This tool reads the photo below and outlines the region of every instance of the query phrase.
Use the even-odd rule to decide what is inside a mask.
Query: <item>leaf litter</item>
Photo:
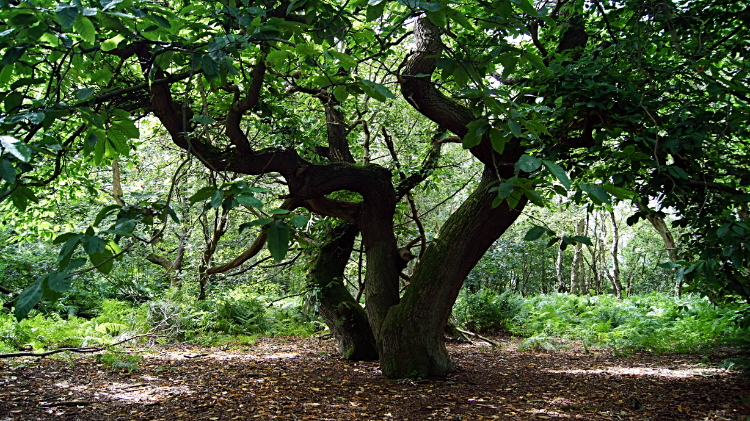
[[[517,351],[518,341],[497,337],[503,347],[493,350],[479,344],[447,344],[458,372],[444,379],[387,380],[381,376],[377,362],[350,362],[338,358],[334,341],[321,341],[315,338],[262,338],[252,345],[237,345],[230,349],[180,345],[160,346],[145,353],[136,370],[114,369],[88,356],[38,359],[22,358],[0,362],[0,420],[236,420],[273,419],[296,420],[413,420],[439,419],[472,420],[512,419],[649,420],[745,420],[750,414],[750,380],[736,372],[717,368],[727,351],[718,350],[708,355],[656,355],[646,352],[626,356],[616,355],[610,350],[587,351],[573,343],[552,351]]]

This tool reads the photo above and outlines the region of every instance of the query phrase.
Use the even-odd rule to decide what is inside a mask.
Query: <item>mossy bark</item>
[[[331,229],[308,274],[308,280],[311,286],[317,290],[317,296],[319,303],[319,311],[321,316],[338,341],[340,354],[345,358],[351,360],[376,360],[378,356],[375,339],[369,324],[366,312],[355,300],[343,282],[344,271],[351,254],[358,231],[357,225],[351,224],[344,224]]]
[[[380,354],[381,370],[385,376],[390,378],[446,376],[455,370],[444,344],[444,331],[459,291],[467,275],[494,241],[517,219],[526,202],[524,197],[514,209],[510,209],[506,202],[492,209],[492,202],[496,195],[489,191],[492,175],[486,170],[483,179],[471,195],[463,204],[444,224],[439,235],[426,250],[415,270],[409,286],[399,304],[391,308],[377,336]]]

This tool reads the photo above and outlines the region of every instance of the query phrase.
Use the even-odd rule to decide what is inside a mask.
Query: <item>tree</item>
[[[487,249],[511,226],[529,202],[542,207],[555,195],[566,195],[592,209],[624,200],[675,208],[692,259],[675,262],[692,287],[721,298],[733,293],[749,299],[747,201],[747,78],[744,18],[750,13],[743,5],[702,1],[683,4],[660,1],[446,2],[235,1],[191,4],[103,0],[100,4],[1,1],[0,39],[5,50],[0,71],[4,110],[2,129],[2,200],[10,200],[21,213],[48,188],[67,175],[66,168],[106,165],[137,147],[138,120],[157,122],[173,143],[219,176],[222,182],[200,190],[191,198],[221,213],[243,205],[261,211],[257,181],[277,174],[288,190],[284,204],[247,224],[261,226],[273,259],[281,262],[294,235],[296,209],[356,223],[366,255],[365,296],[367,317],[384,376],[446,375],[454,369],[443,343],[443,331],[462,283]],[[23,317],[41,297],[56,298],[87,263],[103,272],[135,241],[153,242],[177,216],[169,196],[138,205],[105,207],[90,227],[58,236],[58,267],[25,290],[16,302],[16,317]],[[435,170],[443,144],[460,141],[482,168],[481,178],[463,203],[447,218],[438,235],[423,250],[402,293],[398,278],[412,256],[409,242],[397,241],[393,223],[398,203]],[[371,159],[369,124],[375,121],[373,101],[395,101],[423,115],[432,132],[414,136],[412,150],[423,158],[417,168],[405,168],[393,147],[377,164]],[[331,271],[320,275],[338,283],[338,251],[322,246],[319,262]],[[551,244],[572,245],[584,241],[535,226],[526,238],[549,237]],[[339,289],[322,288],[322,302],[333,310],[353,301]],[[308,130],[303,115],[325,126],[325,140]],[[338,335],[353,335],[360,323],[343,323]],[[396,83],[404,102],[399,102],[388,86]],[[311,106],[320,111],[314,117],[301,111]],[[413,43],[410,52],[401,47],[406,39]]]

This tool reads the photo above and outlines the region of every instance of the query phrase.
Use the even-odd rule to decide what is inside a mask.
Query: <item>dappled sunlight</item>
[[[558,374],[583,375],[601,375],[642,376],[679,379],[697,377],[707,377],[726,376],[730,374],[724,369],[691,367],[679,368],[645,367],[627,367],[620,366],[616,367],[603,367],[588,369],[548,370],[542,370],[549,373]]]
[[[201,386],[182,384],[178,381],[150,376],[140,376],[133,379],[133,382],[112,382],[92,390],[88,384],[72,386],[67,382],[57,382],[53,386],[69,391],[62,394],[75,393],[91,393],[95,399],[109,401],[114,400],[125,403],[138,404],[151,404],[180,396],[186,396],[196,394]],[[88,402],[80,402],[85,405]]]

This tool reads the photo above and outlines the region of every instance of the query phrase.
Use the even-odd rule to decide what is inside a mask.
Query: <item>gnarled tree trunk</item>
[[[359,231],[356,225],[348,223],[337,226],[330,230],[312,265],[308,275],[308,282],[316,291],[316,295],[319,305],[319,313],[338,341],[340,354],[348,360],[376,360],[378,355],[375,339],[368,321],[366,312],[353,297],[343,282],[344,272],[353,248],[356,237]]]
[[[467,275],[494,241],[517,219],[526,202],[524,197],[515,209],[509,209],[506,202],[496,208],[491,208],[492,201],[496,196],[489,191],[492,179],[491,171],[485,170],[483,179],[471,195],[462,205],[444,224],[439,235],[429,246],[417,265],[408,287],[399,304],[390,309],[377,336],[382,373],[387,377],[400,378],[418,375],[423,376],[445,376],[455,369],[444,345],[444,330],[459,291]]]

